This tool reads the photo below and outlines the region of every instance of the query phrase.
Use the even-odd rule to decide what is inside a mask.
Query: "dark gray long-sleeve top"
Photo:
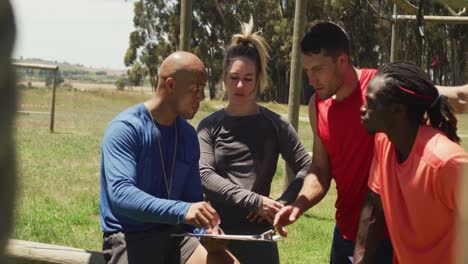
[[[262,202],[261,195],[269,197],[272,181],[276,170],[279,153],[297,176],[278,200],[284,204],[294,201],[302,186],[303,180],[309,168],[311,160],[310,156],[302,145],[296,132],[289,122],[279,115],[261,106],[258,114],[240,117],[227,115],[223,109],[212,114],[201,121],[197,130],[201,148],[200,169],[205,198],[210,201],[221,217],[223,227],[226,232],[233,233],[257,233],[270,227],[266,223],[258,224],[252,224],[245,219],[248,213],[256,210],[260,207]]]

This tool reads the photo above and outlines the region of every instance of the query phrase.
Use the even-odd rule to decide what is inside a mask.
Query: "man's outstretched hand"
[[[293,223],[301,216],[303,212],[301,208],[298,206],[293,204],[284,207],[277,213],[274,219],[273,224],[273,225],[280,235],[286,237],[288,233],[286,229],[284,227]]]

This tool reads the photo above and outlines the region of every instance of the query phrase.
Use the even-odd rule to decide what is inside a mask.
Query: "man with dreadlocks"
[[[460,140],[456,133],[457,121],[446,97],[439,95],[438,90],[423,71],[416,65],[404,62],[398,62],[383,66],[369,83],[366,95],[366,102],[361,108],[361,121],[369,133],[375,134],[374,154],[368,183],[369,189],[361,213],[354,257],[354,263],[368,263],[379,238],[385,220],[387,225],[394,249],[394,263],[454,263],[455,225],[459,212],[459,188],[464,166],[468,164],[468,155],[459,144]]]

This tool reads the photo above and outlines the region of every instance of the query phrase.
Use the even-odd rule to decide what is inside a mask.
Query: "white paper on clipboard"
[[[181,233],[179,234],[173,234],[170,236],[183,236],[200,237],[204,237],[216,239],[231,240],[255,241],[273,242],[277,242],[280,238],[280,236],[278,235],[265,236],[264,234],[258,235],[240,235],[218,234],[201,234],[185,233]]]

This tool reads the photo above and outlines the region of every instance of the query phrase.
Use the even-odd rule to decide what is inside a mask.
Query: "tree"
[[[120,77],[115,81],[115,85],[117,89],[117,90],[121,91],[124,90],[124,89],[126,85],[126,79],[124,77]]]
[[[153,0],[141,0],[134,3],[134,17],[133,21],[135,29],[130,35],[129,46],[125,55],[124,60],[125,65],[129,67],[138,61],[146,67],[150,79],[150,83],[153,89],[155,88],[158,68],[163,59],[171,53],[176,50],[177,39],[179,29],[175,26],[175,22],[178,21],[177,5],[173,1]]]
[[[133,64],[132,68],[127,71],[127,73],[129,85],[134,86],[141,86],[143,82],[146,73],[146,69],[142,66],[140,62],[139,63],[138,61]]]
[[[269,66],[270,84],[260,97],[263,100],[275,100],[282,103],[288,103],[292,38],[295,0],[259,0],[255,1],[239,0],[207,0],[205,1],[193,1],[192,21],[191,50],[204,61],[208,74],[209,97],[214,99],[222,70],[222,61],[226,47],[229,43],[232,35],[240,30],[240,21],[247,21],[252,13],[254,20],[255,28],[260,31],[271,47]],[[314,21],[322,20],[333,21],[339,24],[348,32],[351,42],[351,59],[353,64],[359,67],[377,67],[389,61],[390,48],[391,10],[394,1],[376,0],[325,0],[323,1],[307,1],[306,18],[306,28]],[[154,87],[158,68],[163,58],[178,49],[180,29],[180,1],[160,0],[141,0],[135,2],[134,17],[135,30],[130,35],[130,44],[125,56],[125,64],[130,67],[137,61],[146,67],[151,83]],[[426,37],[422,52],[426,63],[435,46],[439,53],[447,55],[449,65],[441,78],[445,82],[449,80],[454,84],[466,82],[468,75],[466,68],[466,39],[468,28],[462,25],[434,26],[425,25]],[[415,31],[412,23],[402,23],[399,29],[399,50],[396,58],[416,61],[415,48]],[[425,4],[425,14],[442,15],[449,11],[432,0]],[[305,82],[305,89],[311,89]],[[307,98],[303,98],[302,102],[307,102]]]
[[[210,94],[210,98],[214,98],[217,84],[222,71],[222,61],[225,48],[229,42],[232,35],[240,30],[240,21],[247,21],[251,14],[257,14],[254,21],[257,29],[262,29],[265,35],[273,35],[273,31],[266,33],[267,27],[271,30],[275,29],[271,17],[277,16],[278,8],[277,2],[264,0],[254,1],[223,1],[212,0],[208,1],[193,1],[193,10],[191,46],[194,53],[198,55],[205,63],[208,73],[208,83]],[[171,1],[142,1],[135,2],[134,15],[135,31],[130,34],[130,44],[125,57],[125,63],[128,67],[139,60],[148,69],[150,80],[155,80],[158,66],[164,57],[176,50],[178,46],[180,5]],[[289,53],[291,49],[283,49],[283,53]],[[288,39],[293,38],[285,33],[284,38]],[[291,43],[291,41],[285,40],[277,43]],[[289,33],[293,29],[290,22]],[[287,23],[288,19],[284,19],[282,23]],[[257,13],[253,10],[263,10]],[[216,12],[212,12],[215,5]],[[275,65],[274,61],[269,64]],[[270,99],[268,95],[266,99]]]

